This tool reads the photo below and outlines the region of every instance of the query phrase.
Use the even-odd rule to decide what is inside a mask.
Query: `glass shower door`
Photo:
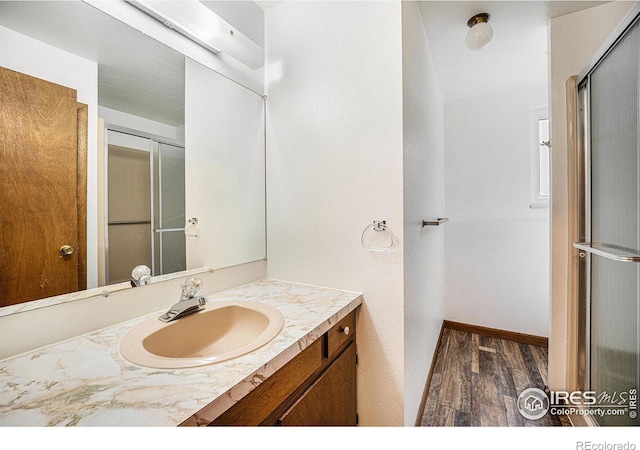
[[[592,417],[601,425],[627,426],[640,424],[632,400],[639,387],[640,317],[640,159],[638,115],[639,102],[640,26],[636,22],[587,76],[580,89],[586,89],[587,127],[588,142],[586,180],[586,235],[588,243],[576,245],[587,259],[586,368],[585,390],[594,391],[597,399],[592,409],[600,409]]]

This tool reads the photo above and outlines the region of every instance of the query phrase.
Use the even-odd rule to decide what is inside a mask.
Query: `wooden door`
[[[70,292],[86,288],[86,141],[87,119],[86,106],[77,103],[75,90],[0,67],[0,307]],[[66,244],[74,251],[64,257],[60,249]]]

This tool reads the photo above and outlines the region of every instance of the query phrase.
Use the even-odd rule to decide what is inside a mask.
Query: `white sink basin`
[[[206,304],[206,309],[168,323],[161,322],[157,317],[150,318],[131,329],[122,339],[120,345],[120,352],[123,357],[134,364],[154,368],[179,368],[196,367],[227,360],[244,355],[268,343],[279,334],[284,324],[284,317],[277,309],[262,303],[246,301],[235,301],[231,302],[211,302]]]

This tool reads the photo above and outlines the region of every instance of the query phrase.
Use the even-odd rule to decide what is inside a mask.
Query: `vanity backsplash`
[[[187,278],[195,273],[203,280],[202,295],[209,295],[260,279],[264,278],[266,273],[266,261],[258,261],[221,269],[196,270],[183,272],[179,277],[161,277],[150,285],[114,291],[105,296],[101,294],[102,289],[96,289],[94,297],[76,294],[60,299],[45,299],[38,301],[41,307],[7,307],[9,314],[0,313],[0,360],[101,329],[137,317],[166,309],[179,299],[181,291],[180,284]]]

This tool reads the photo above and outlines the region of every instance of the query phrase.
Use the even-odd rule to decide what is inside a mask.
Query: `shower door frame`
[[[590,334],[591,262],[592,256],[590,252],[575,247],[575,243],[592,242],[591,217],[591,192],[590,103],[590,91],[591,75],[596,68],[635,24],[640,21],[640,3],[636,3],[630,10],[605,41],[584,70],[577,76],[571,77],[567,82],[567,117],[569,132],[568,140],[569,150],[569,239],[574,245],[570,252],[569,275],[572,301],[570,301],[570,353],[568,387],[581,391],[589,390],[591,384],[590,373],[591,366],[590,355]]]

